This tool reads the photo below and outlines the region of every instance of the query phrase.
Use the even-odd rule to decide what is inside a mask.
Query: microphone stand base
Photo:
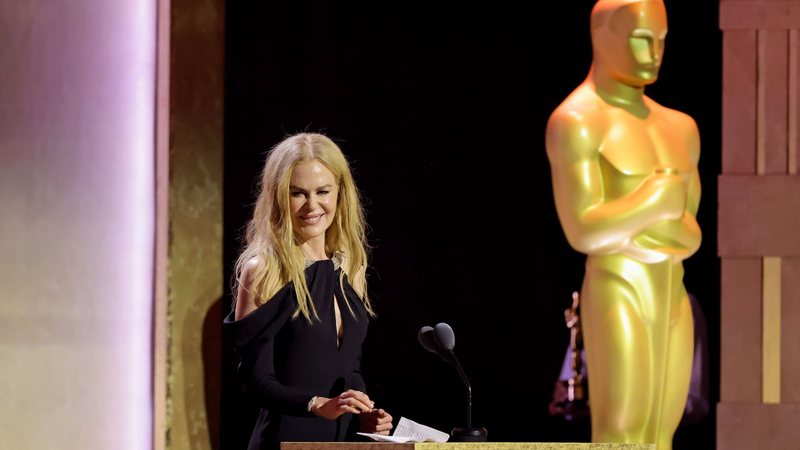
[[[487,442],[487,430],[484,428],[469,428],[455,427],[452,431],[448,442]]]

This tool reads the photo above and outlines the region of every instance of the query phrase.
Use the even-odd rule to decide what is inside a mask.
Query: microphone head
[[[438,353],[439,350],[433,336],[434,328],[429,326],[424,326],[419,330],[418,335],[418,339],[422,347],[428,351],[434,353]]]
[[[435,341],[441,349],[448,351],[454,350],[455,343],[455,339],[453,330],[448,324],[444,323],[439,323],[434,327],[433,336]]]

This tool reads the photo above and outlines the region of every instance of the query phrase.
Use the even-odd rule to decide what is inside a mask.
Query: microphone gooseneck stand
[[[483,442],[487,441],[487,430],[484,428],[472,428],[472,392],[471,385],[465,372],[454,352],[455,342],[455,337],[452,329],[447,323],[439,323],[435,327],[425,326],[420,329],[418,333],[418,338],[422,346],[427,350],[438,355],[445,361],[455,365],[464,384],[467,390],[467,408],[466,427],[457,427],[452,430],[449,441],[454,442]]]
[[[449,352],[466,387],[467,391],[467,408],[466,427],[456,427],[451,432],[450,442],[483,442],[487,441],[487,430],[484,428],[472,428],[472,392],[471,385],[464,371],[453,350],[449,348]]]

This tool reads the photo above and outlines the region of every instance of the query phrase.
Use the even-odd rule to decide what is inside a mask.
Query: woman
[[[365,273],[367,263],[363,209],[346,159],[336,144],[324,135],[304,133],[289,137],[274,147],[268,155],[253,218],[247,227],[246,246],[236,265],[237,280],[235,309],[225,320],[225,326],[232,335],[241,362],[239,370],[246,391],[261,408],[249,445],[250,449],[277,448],[281,441],[340,441],[352,436],[351,419],[358,415],[361,432],[389,434],[392,417],[382,409],[374,409],[374,404],[365,393],[365,384],[360,372],[361,347],[367,331],[368,320],[374,313],[367,295]]]

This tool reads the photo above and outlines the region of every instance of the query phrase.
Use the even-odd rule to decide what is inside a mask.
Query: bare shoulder
[[[595,155],[605,134],[606,112],[605,105],[593,90],[585,86],[581,86],[577,89],[561,103],[551,115],[548,121],[546,133],[546,143],[548,155],[551,160],[576,159],[582,159]]]
[[[239,277],[236,298],[235,319],[238,320],[248,315],[257,309],[258,305],[256,300],[257,296],[252,292],[251,287],[254,276],[262,264],[261,259],[257,257],[253,257],[243,266]]]
[[[242,283],[248,285],[252,282],[254,274],[262,263],[261,258],[257,257],[253,257],[243,266],[242,271],[240,275],[242,279]]]

